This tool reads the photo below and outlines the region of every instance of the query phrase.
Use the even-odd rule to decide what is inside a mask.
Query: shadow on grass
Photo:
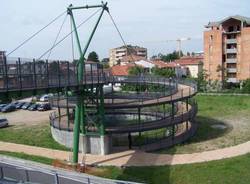
[[[219,137],[223,137],[226,133],[227,134],[233,130],[233,127],[226,123],[217,119],[205,117],[203,116],[197,116],[196,121],[198,124],[198,128],[196,134],[186,142],[189,143],[196,143],[214,139]],[[213,127],[215,125],[218,127]]]
[[[227,134],[233,130],[233,127],[226,123],[217,119],[201,116],[197,116],[196,121],[198,124],[198,128],[196,133],[195,134],[195,135],[185,142],[177,145],[170,148],[162,149],[155,151],[155,153],[170,154],[174,154],[176,153],[178,148],[176,147],[187,146],[193,143],[200,143],[217,138],[222,137]],[[191,151],[192,152],[197,152],[197,150],[192,150],[191,146],[189,152]]]
[[[152,184],[156,183],[159,184],[170,184],[171,182],[170,177],[170,173],[171,171],[169,166],[161,166],[155,167],[151,166],[153,167],[130,167],[122,169],[122,173],[116,178],[119,180],[123,180],[136,182]]]
[[[123,180],[140,182],[145,183],[162,183],[167,184],[171,183],[171,173],[170,166],[161,166],[157,167],[129,167],[121,169],[119,173],[116,178],[116,179]],[[199,126],[195,135],[183,144],[177,145],[178,146],[201,142],[214,139],[223,136],[231,131],[232,131],[233,127],[217,119],[210,118],[202,116],[197,116],[196,120]],[[172,147],[172,148],[157,151],[157,153],[169,153],[174,154],[178,151],[176,147]],[[128,162],[128,163],[133,161],[133,155]],[[217,125],[215,126],[213,128],[213,125]]]

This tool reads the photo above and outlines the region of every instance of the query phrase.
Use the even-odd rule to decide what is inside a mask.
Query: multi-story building
[[[127,45],[129,46],[124,46],[116,48],[110,50],[110,53],[109,64],[111,67],[117,64],[122,61],[124,57],[132,56],[131,59],[133,62],[133,58],[136,56],[140,57],[140,59],[147,59],[147,49],[142,47]]]
[[[237,83],[250,77],[250,18],[245,17],[237,15],[235,16],[231,16],[225,19],[218,22],[211,22],[205,27],[210,30],[204,31],[204,68],[208,75],[208,79],[213,80],[225,81],[233,83]]]

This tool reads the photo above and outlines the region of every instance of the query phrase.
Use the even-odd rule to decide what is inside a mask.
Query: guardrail
[[[107,179],[93,176],[85,174],[80,174],[72,172],[70,172],[62,170],[60,171],[54,168],[55,169],[50,169],[50,166],[42,166],[40,163],[38,166],[34,166],[34,164],[32,161],[32,167],[27,166],[23,167],[19,166],[21,164],[14,165],[13,163],[9,163],[5,161],[6,162],[0,162],[0,184],[1,182],[20,183],[30,183],[30,184],[34,183],[51,184],[67,184],[71,183],[78,184],[130,184],[136,184],[135,182],[131,182],[115,180]],[[30,164],[30,162],[26,161],[22,161],[18,159],[13,161],[18,163],[21,162],[25,164]]]

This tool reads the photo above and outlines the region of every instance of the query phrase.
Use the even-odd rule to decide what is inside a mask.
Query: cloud
[[[189,37],[196,38],[185,44],[183,49],[193,51],[202,50],[202,36],[205,24],[211,21],[216,21],[231,15],[239,14],[250,17],[249,6],[249,0],[242,0],[238,2],[234,0],[194,0],[190,1],[176,0],[172,1],[156,0],[152,1],[138,0],[108,0],[111,13],[115,19],[124,37],[128,42],[138,44],[144,41],[172,39],[176,39],[182,37]],[[64,10],[71,2],[75,5],[82,5],[86,3],[93,4],[99,4],[101,0],[86,0],[82,1],[74,0],[52,0],[54,1],[45,0],[41,1],[27,0],[22,1],[18,0],[10,0],[1,2],[1,9],[0,14],[2,25],[0,33],[5,36],[0,36],[0,47],[4,50],[10,50],[33,33],[49,22],[54,17]],[[122,43],[107,15],[105,15],[102,20],[90,48],[97,51],[101,57],[107,57],[109,48],[120,46]],[[49,30],[33,40],[31,46],[23,48],[17,52],[20,55],[29,53],[31,58],[41,51],[41,46],[45,48],[50,46],[60,26],[59,23],[52,26]],[[175,48],[175,43],[171,44],[156,44],[152,46],[149,45],[149,52],[164,52]],[[68,58],[69,54],[70,43],[67,39],[60,49],[56,50],[53,56],[60,58],[64,57]],[[88,36],[93,24],[87,24],[80,30],[81,42],[83,46]],[[81,22],[88,14],[83,10],[78,11],[79,16],[76,16],[77,22]],[[63,33],[70,29],[68,21],[66,28]]]

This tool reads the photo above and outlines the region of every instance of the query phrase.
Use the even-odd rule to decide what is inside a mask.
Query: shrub
[[[250,93],[250,79],[248,79],[243,82],[242,91],[244,93]]]

